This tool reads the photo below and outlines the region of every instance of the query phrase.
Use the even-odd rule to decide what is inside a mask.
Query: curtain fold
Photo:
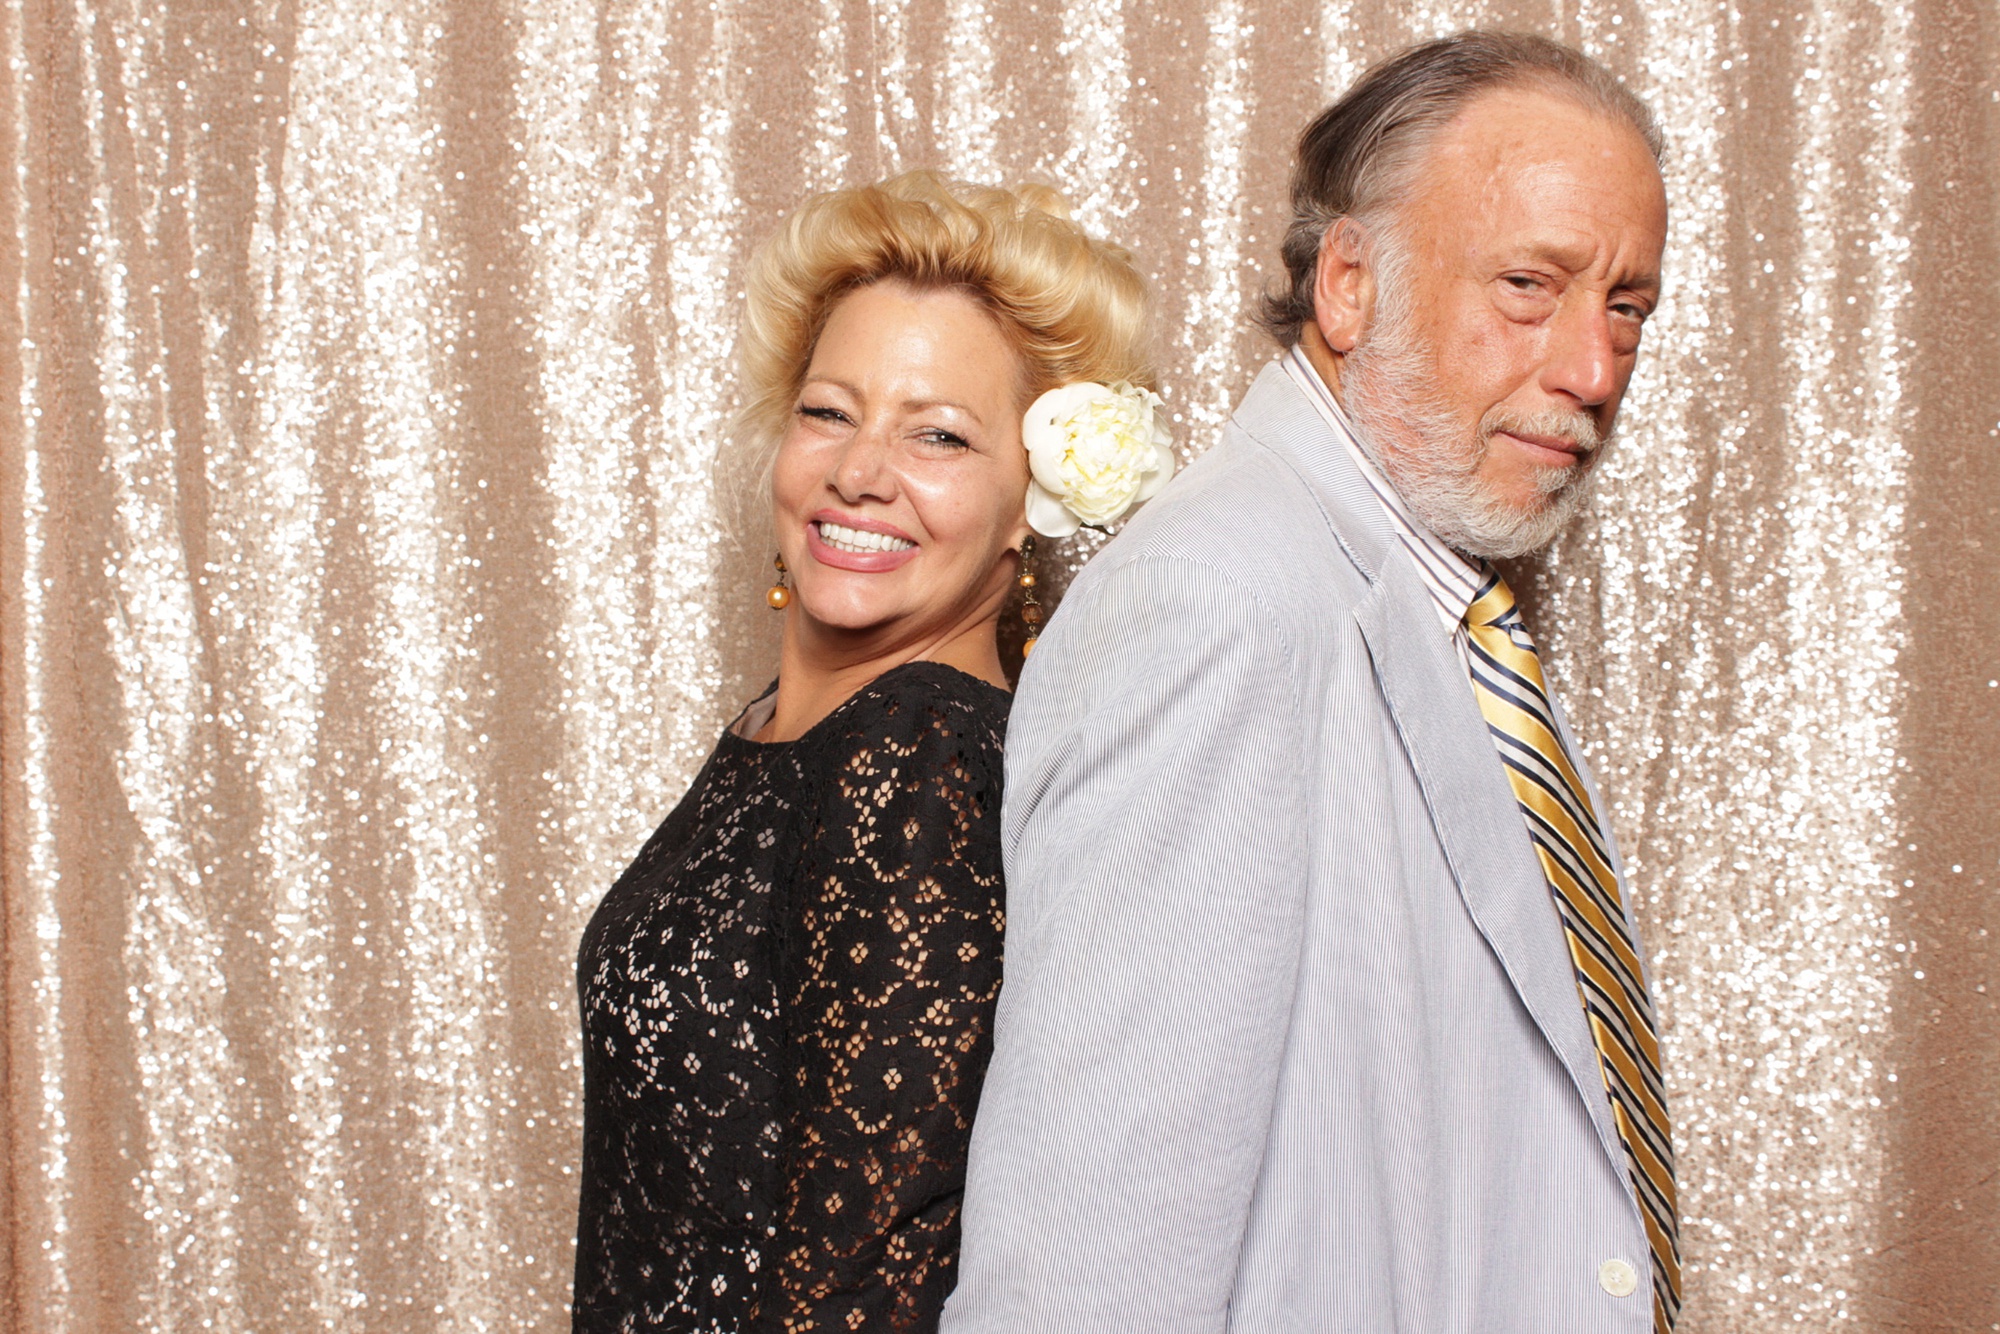
[[[1060,185],[1085,221],[1130,246],[1154,284],[1166,393],[1189,455],[1208,443],[1269,352],[1248,319],[1273,271],[1296,130],[1369,62],[1411,40],[1475,24],[1528,28],[1580,44],[1653,104],[1669,138],[1669,287],[1587,520],[1514,580],[1611,801],[1653,959],[1683,1171],[1689,1331],[2000,1328],[2000,895],[2000,375],[2000,16],[1978,0],[1431,5],[1360,0],[789,0],[15,0],[0,25],[0,889],[5,889],[0,1308],[18,1330],[551,1330],[566,1327],[579,1113],[572,951],[593,902],[678,796],[721,725],[774,670],[767,560],[726,524],[734,326],[746,255],[805,192],[915,167]]]

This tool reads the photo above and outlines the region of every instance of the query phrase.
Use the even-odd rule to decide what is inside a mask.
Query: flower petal
[[[1135,504],[1149,500],[1160,492],[1173,475],[1176,467],[1176,458],[1172,450],[1166,447],[1157,447],[1154,467],[1146,474],[1135,497]]]
[[[1095,382],[1073,382],[1045,392],[1031,404],[1023,419],[1022,440],[1029,453],[1031,469],[1037,480],[1054,492],[1060,493],[1062,482],[1059,470],[1069,445],[1067,422],[1076,410],[1094,399],[1113,397],[1112,391]]]
[[[1059,498],[1043,487],[1038,480],[1030,480],[1026,497],[1026,517],[1031,528],[1040,535],[1051,538],[1065,538],[1076,532],[1081,525],[1080,521]]]

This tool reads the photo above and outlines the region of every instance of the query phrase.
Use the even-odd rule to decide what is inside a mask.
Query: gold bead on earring
[[[786,583],[786,568],[781,555],[774,557],[774,565],[777,572],[777,582],[766,592],[767,603],[772,609],[781,610],[787,607],[791,599],[791,592]]]
[[[1036,576],[1028,567],[1034,548],[1033,537],[1024,538],[1021,549],[1021,568],[1016,581],[1023,594],[1021,617],[1028,633],[1023,645],[1024,660],[1035,645],[1044,616],[1035,594]]]

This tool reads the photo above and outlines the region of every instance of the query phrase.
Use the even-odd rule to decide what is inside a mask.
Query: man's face
[[[1417,191],[1396,213],[1385,266],[1377,263],[1375,307],[1341,378],[1351,408],[1397,489],[1439,536],[1477,555],[1515,556],[1547,543],[1576,510],[1634,368],[1643,323],[1657,302],[1667,214],[1662,180],[1644,143],[1630,127],[1548,92],[1516,87],[1480,96],[1440,132],[1418,170]]]

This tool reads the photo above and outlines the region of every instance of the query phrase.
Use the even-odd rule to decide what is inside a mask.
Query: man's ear
[[[1329,348],[1342,355],[1356,347],[1371,315],[1375,292],[1372,270],[1365,262],[1365,237],[1359,224],[1344,216],[1334,221],[1324,232],[1319,249],[1314,282],[1314,321]]]

